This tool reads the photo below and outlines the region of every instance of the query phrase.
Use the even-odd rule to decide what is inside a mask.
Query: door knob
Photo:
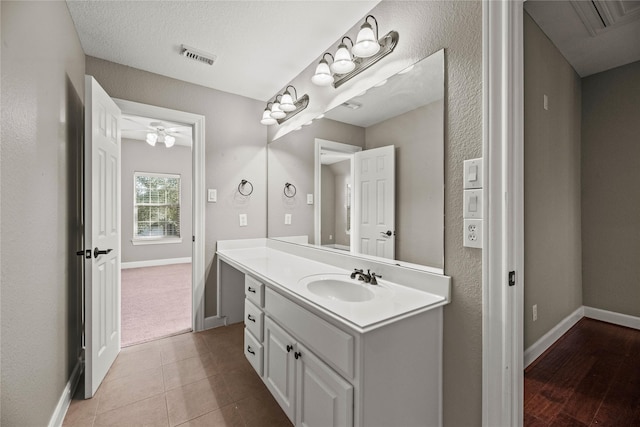
[[[381,232],[381,234],[386,236],[389,237],[390,237],[395,234],[395,233],[390,230],[385,231],[387,232]]]
[[[96,246],[93,253],[94,254],[94,258],[97,258],[99,255],[111,253],[112,249],[103,250],[99,250]]]

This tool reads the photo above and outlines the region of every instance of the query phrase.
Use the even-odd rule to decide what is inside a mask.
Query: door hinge
[[[195,242],[195,236],[192,236],[192,242]]]
[[[514,271],[510,271],[508,274],[508,285],[511,286],[515,286],[516,282],[516,272]]]

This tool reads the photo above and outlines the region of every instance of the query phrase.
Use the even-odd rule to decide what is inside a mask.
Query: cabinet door
[[[353,423],[353,386],[341,377],[303,346],[298,343],[296,355],[300,357],[296,360],[297,380],[296,425],[308,427],[351,427]]]
[[[264,379],[267,386],[276,400],[293,423],[295,419],[295,388],[296,384],[295,379],[296,374],[294,361],[295,344],[292,337],[274,323],[269,317],[265,316],[264,331]]]

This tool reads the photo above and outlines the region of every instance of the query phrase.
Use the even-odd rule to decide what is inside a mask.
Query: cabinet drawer
[[[249,361],[258,374],[262,377],[263,373],[263,347],[248,330],[245,329],[244,334],[244,352],[245,356]]]
[[[263,342],[263,325],[264,315],[261,309],[257,307],[247,299],[245,299],[244,320],[245,326],[253,335],[259,342]]]
[[[354,337],[341,330],[277,293],[267,288],[265,292],[265,311],[280,323],[286,329],[294,335],[301,341],[312,349],[314,353],[333,366],[348,378],[353,378],[354,372]]]
[[[245,294],[248,299],[259,307],[264,307],[264,285],[260,282],[249,275],[245,275]]]

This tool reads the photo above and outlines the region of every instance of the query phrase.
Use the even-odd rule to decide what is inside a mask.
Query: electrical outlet
[[[537,309],[537,304],[534,304],[532,308],[532,315],[533,321],[537,321],[538,316]]]
[[[285,225],[291,225],[292,221],[292,214],[285,214],[285,218],[284,221]]]
[[[239,225],[242,227],[247,226],[247,214],[239,214]]]
[[[465,247],[478,248],[482,248],[483,240],[482,223],[482,219],[464,219],[464,241],[463,243]]]

